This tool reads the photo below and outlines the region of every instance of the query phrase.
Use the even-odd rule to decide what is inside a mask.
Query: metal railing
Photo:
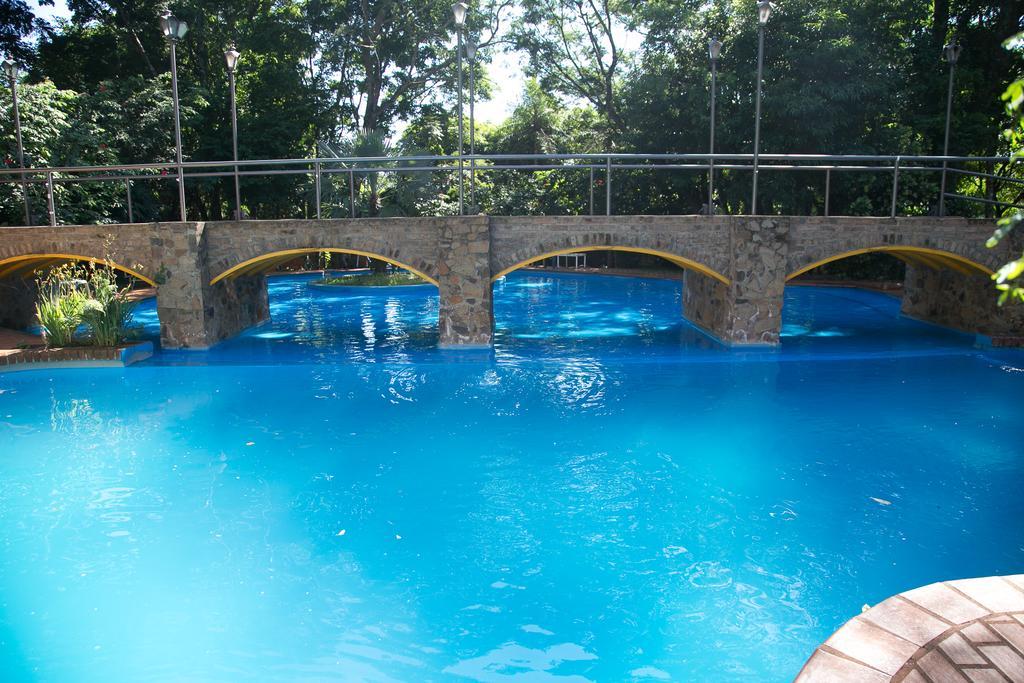
[[[442,174],[475,173],[556,171],[588,173],[589,180],[588,213],[595,214],[595,187],[604,186],[604,215],[613,215],[613,180],[624,171],[691,172],[702,175],[705,184],[712,174],[753,173],[753,154],[618,153],[589,154],[499,154],[452,156],[405,156],[182,162],[181,171],[175,162],[122,165],[0,169],[0,184],[44,186],[49,226],[58,225],[54,188],[61,185],[92,183],[123,183],[129,223],[134,221],[132,190],[134,183],[173,182],[220,178],[267,178],[275,176],[305,176],[313,181],[314,195],[312,206],[316,219],[322,216],[322,189],[324,178],[347,176],[351,217],[356,217],[356,194],[363,177],[373,174]],[[758,154],[758,172],[811,172],[822,175],[822,215],[830,215],[834,173],[891,174],[890,217],[899,215],[901,180],[916,174],[950,174],[978,180],[985,196],[946,192],[941,196],[1001,209],[1024,208],[1024,178],[1007,174],[1015,162],[1007,157],[879,155]],[[1014,188],[1010,201],[996,199],[997,193],[1009,187]],[[983,166],[987,171],[963,168],[972,164]],[[996,165],[1001,165],[1005,173],[994,173]],[[705,204],[701,212],[716,213]]]

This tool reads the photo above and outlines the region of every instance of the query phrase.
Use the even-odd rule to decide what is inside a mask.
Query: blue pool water
[[[789,288],[781,351],[726,351],[680,319],[680,287],[673,281],[516,273],[495,285],[496,347],[493,354],[437,351],[437,300],[432,288],[366,294],[313,288],[303,276],[271,279],[272,321],[204,353],[168,352],[125,370],[40,371],[0,375],[0,678],[5,681],[608,681],[635,680],[783,681],[792,679],[816,645],[866,603],[936,580],[1021,571],[1024,561],[1024,433],[1014,401],[1024,381],[1024,354],[976,349],[975,338],[898,317],[898,301],[882,294],[831,288]],[[136,318],[153,330],[155,310],[144,302]]]

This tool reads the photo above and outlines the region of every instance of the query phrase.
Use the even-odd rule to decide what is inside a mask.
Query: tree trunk
[[[949,21],[949,0],[934,0],[933,15],[932,40],[938,51],[944,46],[946,41]]]

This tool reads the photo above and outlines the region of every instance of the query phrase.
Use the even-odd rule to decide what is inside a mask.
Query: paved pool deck
[[[896,595],[852,618],[816,650],[796,679],[797,683],[841,683],[845,682],[884,683],[1024,683],[1024,577],[1019,575],[958,580],[936,583]]]
[[[45,342],[40,336],[0,327],[0,356],[14,355],[24,349],[43,347]]]
[[[122,344],[116,347],[75,346],[63,348],[46,348],[43,337],[0,327],[0,372],[5,372],[38,369],[70,368],[123,367],[150,357],[155,349],[151,342],[138,342]]]

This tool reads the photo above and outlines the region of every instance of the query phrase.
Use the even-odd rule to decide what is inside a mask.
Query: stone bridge
[[[729,345],[778,344],[784,288],[788,280],[827,262],[871,251],[888,252],[908,263],[903,309],[910,316],[985,334],[1021,335],[1024,317],[997,308],[989,274],[1012,255],[1008,245],[990,251],[984,245],[994,227],[993,221],[934,217],[906,218],[697,216],[471,217],[200,222],[78,226],[0,228],[0,325],[22,327],[30,323],[34,296],[31,274],[42,267],[72,259],[106,261],[156,287],[163,345],[170,348],[203,348],[231,336],[269,316],[264,274],[300,254],[327,251],[359,254],[389,261],[421,275],[439,288],[441,344],[449,346],[490,345],[493,325],[492,282],[513,270],[556,254],[609,249],[658,255],[685,269],[683,316]]]

